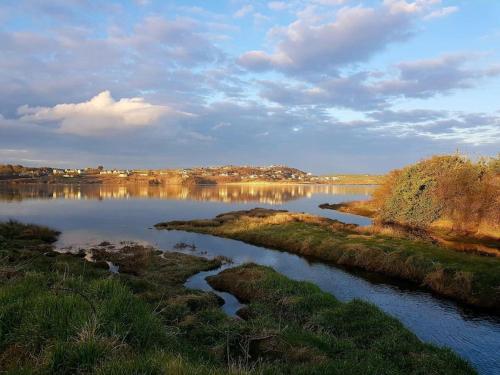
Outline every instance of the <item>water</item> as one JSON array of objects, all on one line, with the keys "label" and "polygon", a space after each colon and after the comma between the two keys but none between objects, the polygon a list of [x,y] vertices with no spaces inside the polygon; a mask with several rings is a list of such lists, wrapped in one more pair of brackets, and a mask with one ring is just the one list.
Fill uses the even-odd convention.
[{"label": "water", "polygon": [[[293,279],[311,281],[344,302],[356,298],[371,302],[398,319],[424,341],[451,348],[469,361],[483,374],[500,374],[500,317],[478,311],[436,296],[424,290],[374,274],[344,269],[283,252],[254,246],[231,240],[193,233],[174,231],[159,231],[151,228],[156,222],[211,217],[225,211],[265,207],[307,212],[362,225],[370,224],[370,220],[363,217],[319,209],[318,205],[325,202],[334,203],[348,200],[367,199],[373,190],[371,186],[307,186],[301,185],[259,186],[189,187],[172,186],[164,187],[143,185],[125,186],[88,186],[35,185],[0,189],[0,221],[10,218],[51,226],[64,232],[58,242],[59,247],[93,245],[105,240],[116,242],[126,240],[148,243],[169,251],[178,241],[196,245],[196,251],[188,253],[211,256],[222,255],[232,258],[235,264],[251,261],[270,266]],[[187,283],[189,287],[210,290],[204,278],[221,270],[215,270],[194,275]],[[230,315],[242,306],[231,294],[219,293],[227,301],[223,307]]]},{"label": "water", "polygon": [[226,292],[218,291],[213,290],[211,286],[207,283],[206,278],[209,276],[215,275],[225,269],[233,267],[235,263],[231,264],[224,265],[217,269],[208,271],[200,272],[198,274],[194,275],[186,281],[185,286],[192,289],[198,289],[203,291],[207,291],[213,292],[219,296],[224,300],[223,310],[230,316],[235,317],[238,310],[244,306],[244,304],[240,303],[236,297],[231,294]]}]

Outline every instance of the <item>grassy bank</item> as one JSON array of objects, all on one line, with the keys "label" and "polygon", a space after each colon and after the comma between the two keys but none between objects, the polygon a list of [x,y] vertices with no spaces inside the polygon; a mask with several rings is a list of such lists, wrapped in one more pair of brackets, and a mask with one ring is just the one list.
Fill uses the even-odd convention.
[{"label": "grassy bank", "polygon": [[373,218],[376,214],[376,209],[370,205],[370,201],[352,201],[350,202],[344,202],[333,204],[325,203],[319,205],[319,208],[326,209],[336,210],[347,213],[368,217]]},{"label": "grassy bank", "polygon": [[[83,259],[83,254],[71,255],[54,252],[52,245],[59,233],[46,228],[12,222],[0,224],[0,369],[7,374],[63,374],[86,373],[109,374],[163,374],[168,373],[189,374],[193,373],[208,374],[234,373],[210,357],[208,348],[201,346],[199,351],[192,351],[191,338],[182,323],[186,320],[190,321],[200,311],[210,312],[214,320],[224,322],[225,318],[218,308],[219,302],[215,295],[188,291],[181,285],[192,274],[219,266],[220,262],[172,252],[163,258],[153,252],[140,250],[130,251],[125,258],[144,259],[146,253],[147,262],[140,262],[133,272],[113,276],[103,267],[102,262],[90,263]],[[115,257],[118,262],[126,260]]]},{"label": "grassy bank", "polygon": [[500,241],[497,235],[492,232],[487,235],[483,234],[458,232],[452,229],[453,224],[449,221],[445,220],[439,220],[424,228],[395,222],[386,222],[379,220],[376,207],[374,207],[373,201],[352,201],[333,204],[324,203],[319,205],[320,208],[336,210],[342,212],[369,217],[374,219],[373,223],[368,230],[373,233],[382,233],[411,238],[416,238],[440,244],[442,246],[457,251],[472,253],[488,256],[495,256],[500,258]]},{"label": "grassy bank", "polygon": [[252,264],[248,264],[235,268],[229,269],[207,279],[210,285],[219,290],[229,292],[248,304],[242,315],[257,326],[265,327],[265,334],[254,335],[247,345],[249,353],[255,350],[264,350],[270,358],[284,358],[288,361],[301,361],[305,374],[384,374],[427,373],[458,374],[471,372],[470,368],[466,366],[451,353],[423,343],[415,336],[407,331],[396,319],[389,317],[373,305],[357,300],[347,303],[340,302],[311,283],[293,281],[269,268]]},{"label": "grassy bank", "polygon": [[331,175],[324,175],[320,177],[323,179],[327,179],[328,182],[336,184],[345,184],[366,185],[377,185],[383,182],[385,176],[381,175],[361,174],[343,174],[345,175],[337,174]]},{"label": "grassy bank", "polygon": [[451,251],[427,242],[383,235],[378,233],[373,234],[350,224],[344,224],[337,221],[306,214],[289,213],[282,211],[255,209],[255,210],[234,212],[220,215],[210,220],[178,221],[157,224],[157,228],[191,231],[236,239],[260,246],[273,248],[340,264],[353,266],[416,282],[438,293],[473,305],[491,308],[500,312],[500,262],[498,258],[479,256]]},{"label": "grassy bank", "polygon": [[[360,302],[344,305],[308,284],[293,283],[268,269],[247,267],[253,276],[246,280],[259,290],[258,299],[233,291],[238,297],[251,300],[246,321],[228,318],[219,307],[220,302],[215,294],[185,289],[182,285],[188,277],[198,272],[215,268],[222,264],[220,259],[209,260],[180,253],[165,253],[133,244],[116,247],[107,243],[74,255],[55,252],[52,245],[59,233],[47,228],[10,222],[0,224],[0,372],[8,374],[222,374],[314,374],[335,373],[384,374],[468,374],[474,372],[465,362],[449,351],[422,344],[395,320],[387,317],[375,307]],[[106,261],[111,261],[120,267],[120,274],[109,273]],[[271,296],[281,296],[280,319],[276,319],[276,305]],[[83,255],[92,256],[94,262],[85,261]],[[269,277],[255,279],[258,272]],[[370,331],[363,332],[368,325],[373,325]]]}]

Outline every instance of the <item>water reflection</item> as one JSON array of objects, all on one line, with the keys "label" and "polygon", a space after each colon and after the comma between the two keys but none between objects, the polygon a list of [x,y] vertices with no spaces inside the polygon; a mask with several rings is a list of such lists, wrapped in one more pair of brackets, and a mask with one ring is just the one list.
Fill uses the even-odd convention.
[{"label": "water reflection", "polygon": [[27,199],[48,199],[95,200],[145,198],[205,201],[231,203],[249,203],[254,202],[269,205],[280,205],[288,201],[311,197],[316,194],[337,195],[363,195],[367,196],[372,193],[374,187],[369,185],[293,185],[289,184],[277,185],[229,185],[207,186],[159,185],[138,184],[118,185],[105,185],[89,184],[85,185],[39,184],[7,185],[0,188],[0,201],[21,201]]}]

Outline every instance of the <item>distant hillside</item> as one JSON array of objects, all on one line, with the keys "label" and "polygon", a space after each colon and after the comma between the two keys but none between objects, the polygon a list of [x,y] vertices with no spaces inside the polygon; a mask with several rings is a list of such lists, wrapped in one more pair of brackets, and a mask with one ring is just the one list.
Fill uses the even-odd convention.
[{"label": "distant hillside", "polygon": [[20,165],[0,164],[0,180],[14,181],[18,183],[33,183],[37,182],[56,183],[104,183],[108,184],[132,182],[137,183],[168,184],[205,185],[243,183],[290,183],[323,184],[380,184],[384,176],[364,174],[341,174],[321,176],[317,176],[299,169],[282,165],[260,166],[237,166],[233,165],[171,169],[107,169],[101,166],[97,167],[75,168],[68,169],[45,167],[40,168],[34,167],[27,167]]}]

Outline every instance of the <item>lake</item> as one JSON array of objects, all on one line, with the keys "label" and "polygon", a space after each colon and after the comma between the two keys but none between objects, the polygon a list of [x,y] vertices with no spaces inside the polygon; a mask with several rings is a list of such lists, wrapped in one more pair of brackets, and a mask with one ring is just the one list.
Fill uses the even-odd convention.
[{"label": "lake", "polygon": [[[232,258],[235,264],[251,261],[271,267],[293,279],[310,281],[343,301],[359,298],[375,304],[400,321],[424,341],[448,347],[467,359],[483,374],[500,374],[500,317],[455,303],[409,284],[371,273],[342,268],[279,251],[254,246],[228,239],[177,231],[161,231],[151,228],[160,221],[210,218],[222,212],[263,207],[310,213],[361,225],[370,225],[369,218],[317,208],[320,203],[336,203],[353,200],[368,199],[374,186],[322,185],[284,185],[168,186],[134,185],[123,186],[85,185],[35,185],[0,186],[0,221],[12,218],[25,222],[47,225],[63,232],[56,246],[63,248],[75,248],[97,244],[105,240],[112,242],[131,241],[150,244],[169,252],[177,242],[194,243],[197,250],[189,253],[207,256],[223,255]],[[202,273],[190,279],[187,286],[208,289],[203,277],[209,273]],[[222,295],[227,302],[223,308],[231,315],[240,304],[230,295]]]}]

